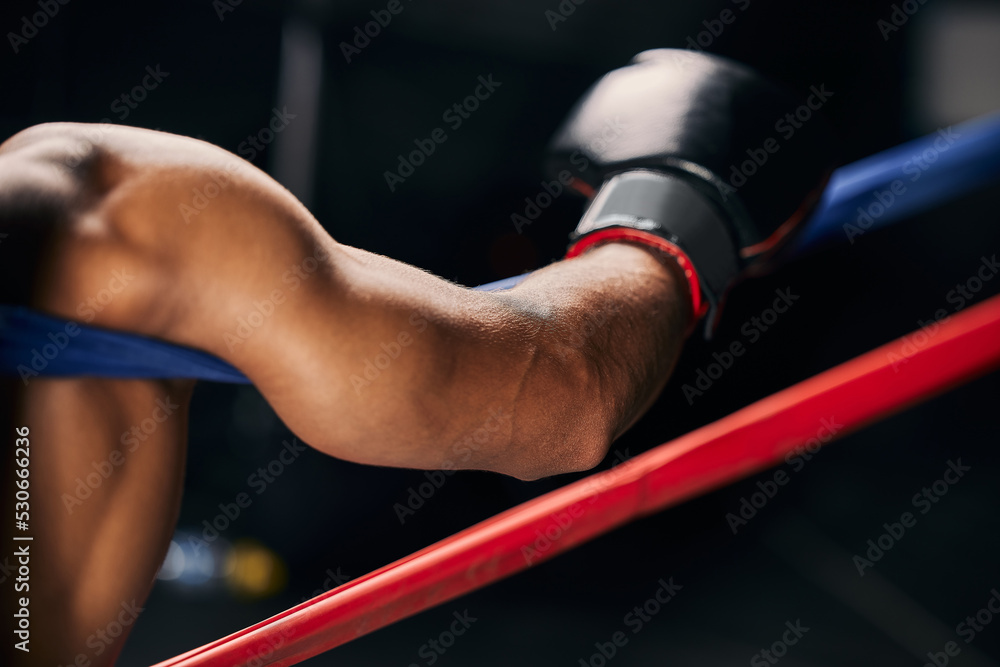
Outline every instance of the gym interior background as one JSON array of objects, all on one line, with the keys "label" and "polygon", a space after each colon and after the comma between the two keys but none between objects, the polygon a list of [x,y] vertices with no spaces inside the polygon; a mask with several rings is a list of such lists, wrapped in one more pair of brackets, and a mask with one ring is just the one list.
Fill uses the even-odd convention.
[{"label": "gym interior background", "polygon": [[[821,111],[838,131],[841,164],[1000,108],[1000,3],[933,0],[802,2],[791,0],[703,0],[685,3],[632,0],[359,0],[323,1],[206,0],[151,3],[6,2],[0,18],[0,136],[45,121],[115,122],[199,137],[250,159],[298,195],[337,240],[403,260],[465,285],[482,284],[559,259],[583,202],[566,192],[547,198],[542,166],[546,141],[587,85],[642,50],[659,47],[696,48],[740,60],[807,94],[812,86],[830,92]],[[314,665],[650,665],[655,664],[918,665],[955,640],[963,666],[1000,663],[1000,622],[965,626],[1000,588],[998,375],[994,373],[780,467],[635,523],[532,570],[313,659]],[[473,471],[444,476],[352,465],[288,445],[294,439],[253,388],[203,383],[195,394],[184,502],[174,545],[119,664],[148,665],[229,633],[578,477],[572,475],[530,483]],[[983,189],[885,230],[866,232],[735,289],[714,341],[692,338],[668,387],[649,414],[611,449],[605,468],[919,327],[919,323],[1000,292],[1000,279],[972,281],[1000,250],[1000,189]],[[777,320],[766,314],[780,289],[799,297]],[[645,605],[670,578],[682,587],[667,605]],[[409,158],[439,127],[447,138],[422,158]],[[954,484],[936,482],[957,462],[969,468]],[[467,631],[449,637],[453,615],[468,612]],[[723,363],[733,340],[746,344],[744,355]],[[916,520],[903,534],[893,525],[908,510]],[[234,500],[243,492],[253,501],[236,514]],[[622,630],[628,643],[608,644]]]}]

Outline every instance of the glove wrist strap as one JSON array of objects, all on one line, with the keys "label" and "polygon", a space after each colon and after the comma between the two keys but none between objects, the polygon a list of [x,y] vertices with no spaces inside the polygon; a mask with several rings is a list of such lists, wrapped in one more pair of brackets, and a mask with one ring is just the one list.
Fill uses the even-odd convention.
[{"label": "glove wrist strap", "polygon": [[592,201],[571,238],[570,256],[574,256],[595,243],[616,240],[631,241],[660,249],[679,263],[689,284],[693,310],[697,319],[707,314],[706,333],[711,334],[724,293],[740,272],[740,260],[723,212],[719,211],[713,202],[682,176],[643,169],[636,169],[615,174],[606,180]]},{"label": "glove wrist strap", "polygon": [[595,246],[610,242],[631,242],[655,249],[666,255],[678,265],[687,282],[694,321],[700,320],[707,312],[709,304],[703,297],[700,282],[691,260],[679,247],[663,238],[652,233],[624,227],[612,227],[602,229],[586,235],[570,246],[566,254],[567,259],[578,256]]}]

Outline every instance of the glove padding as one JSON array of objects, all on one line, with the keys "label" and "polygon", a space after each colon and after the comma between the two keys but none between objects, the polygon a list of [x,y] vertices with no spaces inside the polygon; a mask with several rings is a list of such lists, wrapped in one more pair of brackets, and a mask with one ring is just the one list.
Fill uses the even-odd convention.
[{"label": "glove padding", "polygon": [[681,50],[661,49],[639,53],[629,65],[606,74],[584,95],[552,141],[548,170],[554,177],[569,171],[576,189],[587,194],[597,192],[573,235],[569,257],[600,241],[625,240],[655,246],[676,258],[688,276],[696,317],[708,313],[707,332],[711,332],[726,292],[747,269],[762,267],[791,236],[816,203],[832,170],[832,137],[826,122],[811,113],[817,105],[809,99],[810,118],[802,123],[794,116],[803,101],[746,67],[720,57]]}]

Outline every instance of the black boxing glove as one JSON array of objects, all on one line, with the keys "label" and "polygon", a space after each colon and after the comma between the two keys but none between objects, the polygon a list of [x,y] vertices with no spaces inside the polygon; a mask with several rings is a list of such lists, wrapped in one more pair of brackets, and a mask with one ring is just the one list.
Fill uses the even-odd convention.
[{"label": "black boxing glove", "polygon": [[748,68],[718,56],[682,50],[660,49],[639,53],[630,64],[603,76],[582,98],[552,141],[547,171],[592,199],[574,234],[567,258],[577,255],[596,244],[612,241],[629,241],[655,247],[674,258],[687,276],[696,319],[707,314],[706,333],[711,334],[727,290],[749,270],[767,267],[815,206],[832,170],[832,138],[827,124],[813,113],[826,98],[820,88],[805,102]]}]

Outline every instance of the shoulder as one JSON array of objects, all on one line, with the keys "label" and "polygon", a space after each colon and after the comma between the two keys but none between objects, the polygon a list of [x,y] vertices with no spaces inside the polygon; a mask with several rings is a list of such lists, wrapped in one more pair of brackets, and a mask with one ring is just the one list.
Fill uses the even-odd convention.
[{"label": "shoulder", "polygon": [[0,144],[0,301],[36,306],[45,285],[76,268],[75,251],[81,246],[76,242],[87,230],[93,238],[107,235],[99,216],[93,214],[107,192],[113,188],[112,177],[117,160],[113,152],[87,136],[96,126],[74,123],[49,123],[24,129]]}]

